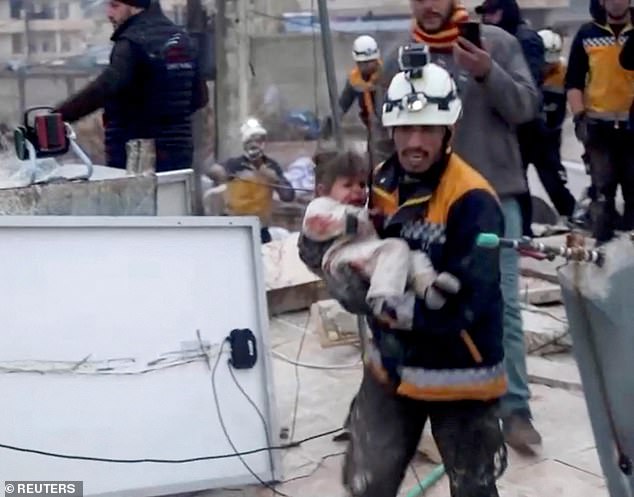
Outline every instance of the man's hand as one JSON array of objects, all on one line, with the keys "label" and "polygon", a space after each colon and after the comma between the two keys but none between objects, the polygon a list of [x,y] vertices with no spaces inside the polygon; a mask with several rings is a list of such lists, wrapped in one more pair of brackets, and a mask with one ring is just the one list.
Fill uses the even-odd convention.
[{"label": "man's hand", "polygon": [[275,185],[277,185],[280,179],[277,172],[272,168],[265,164],[260,167],[259,171],[264,177],[267,181]]},{"label": "man's hand", "polygon": [[589,135],[588,130],[588,125],[587,118],[585,112],[581,112],[576,114],[573,118],[575,136],[583,145],[587,144]]},{"label": "man's hand", "polygon": [[454,58],[459,67],[469,72],[475,78],[481,80],[486,78],[491,71],[492,61],[490,54],[485,50],[478,47],[463,37],[459,37],[456,45],[454,45]]}]

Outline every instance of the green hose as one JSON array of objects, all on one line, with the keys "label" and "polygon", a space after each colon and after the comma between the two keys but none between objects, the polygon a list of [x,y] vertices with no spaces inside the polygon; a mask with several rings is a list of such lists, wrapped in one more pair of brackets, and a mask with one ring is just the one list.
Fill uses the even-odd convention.
[{"label": "green hose", "polygon": [[434,468],[429,475],[428,475],[413,488],[407,493],[406,497],[417,497],[425,492],[441,479],[445,472],[445,468],[443,464],[441,464]]}]

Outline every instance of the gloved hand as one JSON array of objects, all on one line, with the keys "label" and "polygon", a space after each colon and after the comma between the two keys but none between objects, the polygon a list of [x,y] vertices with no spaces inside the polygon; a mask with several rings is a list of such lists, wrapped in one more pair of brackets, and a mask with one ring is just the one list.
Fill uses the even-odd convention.
[{"label": "gloved hand", "polygon": [[205,173],[216,185],[224,183],[228,180],[227,175],[225,168],[219,164],[215,163],[205,167]]},{"label": "gloved hand", "polygon": [[450,296],[455,295],[461,290],[461,282],[453,275],[447,272],[441,272],[427,289],[424,296],[425,304],[430,310],[439,310],[446,304],[447,300]]},{"label": "gloved hand", "polygon": [[264,163],[259,169],[260,174],[264,177],[267,182],[276,185],[280,182],[279,176],[276,170]]},{"label": "gloved hand", "polygon": [[589,136],[588,129],[588,121],[585,112],[580,112],[573,117],[574,128],[576,137],[583,145],[587,144]]}]

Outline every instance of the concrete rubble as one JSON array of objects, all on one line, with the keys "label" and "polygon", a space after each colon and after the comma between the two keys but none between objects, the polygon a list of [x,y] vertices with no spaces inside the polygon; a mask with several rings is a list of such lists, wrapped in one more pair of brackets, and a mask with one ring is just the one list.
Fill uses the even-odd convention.
[{"label": "concrete rubble", "polygon": [[[528,287],[522,310],[527,334],[528,366],[535,423],[543,437],[542,451],[531,458],[509,449],[509,467],[499,482],[500,496],[505,497],[608,497],[599,462],[576,364],[570,351],[565,314],[553,279],[555,266],[544,269],[538,264],[548,278],[533,279],[538,271],[533,270],[531,278],[522,278],[520,289]],[[341,426],[361,378],[360,352],[356,340],[356,318],[348,314],[332,300],[312,301],[298,312],[280,314],[270,319],[270,333],[273,346],[275,382],[281,425],[287,427],[295,440]],[[291,497],[344,497],[345,493],[340,481],[345,444],[333,442],[329,436],[309,442],[283,454],[284,482],[275,488]],[[399,495],[403,496],[441,461],[428,426],[419,446],[419,453],[407,474]],[[274,249],[265,260],[275,261],[275,270],[268,264],[267,281],[269,292],[279,290],[282,283],[297,288],[315,282],[299,269],[298,285],[291,284],[293,271],[279,259],[281,249]],[[271,489],[253,487],[200,493],[203,496],[273,496]],[[444,478],[424,495],[428,497],[448,497],[448,478]],[[295,360],[314,366],[309,368],[292,365]],[[329,368],[340,365],[340,369],[316,369],[319,365]]]},{"label": "concrete rubble", "polygon": [[[499,482],[501,497],[541,497],[545,496],[582,497],[608,497],[600,468],[585,404],[575,372],[574,360],[568,354],[552,360],[538,357],[528,357],[535,422],[544,437],[543,451],[531,458],[509,450],[509,468]],[[273,317],[269,325],[274,357],[275,387],[281,426],[286,427],[296,440],[339,427],[345,418],[349,404],[359,385],[362,370],[359,361],[359,348],[351,345],[322,348],[318,334],[310,322],[309,311],[302,311]],[[345,444],[333,442],[330,437],[324,437],[304,444],[283,454],[283,478],[285,482],[275,488],[291,497],[345,497],[340,481]],[[415,458],[402,487],[400,496],[404,496],[416,483],[414,472],[422,479],[440,461],[428,429],[421,442],[421,453]],[[254,486],[237,489],[202,492],[201,497],[269,496],[274,494],[268,489]],[[447,497],[449,493],[447,478],[441,480],[424,497]],[[314,365],[348,367],[344,369],[311,369],[295,366],[284,360],[296,361],[303,337],[303,345],[297,361]],[[298,406],[295,418],[295,397],[299,390]]]}]

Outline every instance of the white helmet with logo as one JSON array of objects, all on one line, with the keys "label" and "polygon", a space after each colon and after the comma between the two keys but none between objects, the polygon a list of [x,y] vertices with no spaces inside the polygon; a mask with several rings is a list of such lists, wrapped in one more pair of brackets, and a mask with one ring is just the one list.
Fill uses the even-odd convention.
[{"label": "white helmet with logo", "polygon": [[267,135],[267,131],[266,130],[257,119],[250,117],[242,125],[240,129],[242,143],[245,154],[249,159],[254,160],[262,157],[264,153],[261,140],[265,139]]},{"label": "white helmet with logo", "polygon": [[537,32],[542,39],[545,50],[545,61],[548,63],[555,63],[560,60],[563,48],[563,39],[561,35],[550,29],[544,29]]},{"label": "white helmet with logo", "polygon": [[462,105],[457,93],[456,85],[450,74],[446,70],[434,63],[428,63],[415,74],[411,72],[401,72],[395,75],[389,86],[383,107],[382,122],[385,127],[406,126],[422,126],[426,125],[451,126],[457,122],[461,115]]},{"label": "white helmet with logo", "polygon": [[241,126],[240,131],[241,135],[241,139],[243,144],[251,140],[256,137],[260,137],[265,138],[267,134],[266,130],[257,119],[251,117],[246,120]]},{"label": "white helmet with logo", "polygon": [[362,62],[376,60],[380,59],[380,51],[377,43],[375,39],[368,35],[362,35],[354,40],[352,54],[355,62]]}]

